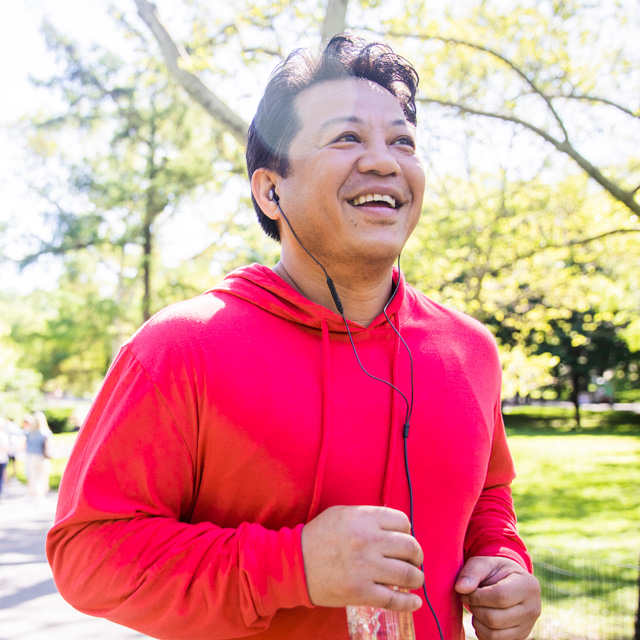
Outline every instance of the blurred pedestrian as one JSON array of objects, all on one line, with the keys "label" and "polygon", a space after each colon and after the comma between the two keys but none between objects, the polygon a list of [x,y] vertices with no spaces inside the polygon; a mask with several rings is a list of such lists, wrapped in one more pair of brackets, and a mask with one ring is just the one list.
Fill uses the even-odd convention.
[{"label": "blurred pedestrian", "polygon": [[13,421],[6,419],[1,421],[1,430],[7,435],[9,440],[8,461],[5,471],[5,480],[8,481],[12,478],[17,478],[16,461],[21,452],[25,449],[26,439],[20,427]]},{"label": "blurred pedestrian", "polygon": [[31,416],[27,416],[24,421],[25,426],[27,461],[27,473],[29,494],[41,503],[49,490],[49,483],[50,465],[49,452],[52,433],[49,428],[46,417],[43,412],[36,412]]},{"label": "blurred pedestrian", "polygon": [[3,488],[5,471],[9,459],[8,455],[9,451],[9,437],[3,429],[0,429],[0,499],[1,501]]}]

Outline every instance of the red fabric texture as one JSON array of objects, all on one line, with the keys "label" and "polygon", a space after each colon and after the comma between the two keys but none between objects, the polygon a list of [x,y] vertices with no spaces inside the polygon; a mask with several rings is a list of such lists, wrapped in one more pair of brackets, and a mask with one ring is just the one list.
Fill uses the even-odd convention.
[{"label": "red fabric texture", "polygon": [[[76,608],[166,640],[236,638],[304,640],[348,638],[345,610],[313,607],[307,594],[300,540],[303,523],[333,504],[381,504],[409,512],[402,439],[406,403],[394,390],[367,377],[358,366],[341,317],[299,295],[266,267],[254,265],[235,271],[211,292],[165,309],[143,326],[120,351],[80,432],[61,484],[56,522],[48,536],[47,553],[59,591]],[[460,603],[452,587],[465,558],[473,554],[511,557],[531,571],[530,558],[516,532],[510,489],[514,473],[500,414],[500,367],[495,343],[487,330],[471,318],[439,306],[401,281],[388,313],[412,351],[414,363],[414,405],[408,444],[415,504],[415,533],[425,553],[426,586],[447,640],[463,638]],[[350,325],[361,362],[370,373],[395,383],[410,400],[411,380],[408,354],[382,314],[367,328]],[[437,638],[436,628],[427,606],[414,614],[418,640]]]}]

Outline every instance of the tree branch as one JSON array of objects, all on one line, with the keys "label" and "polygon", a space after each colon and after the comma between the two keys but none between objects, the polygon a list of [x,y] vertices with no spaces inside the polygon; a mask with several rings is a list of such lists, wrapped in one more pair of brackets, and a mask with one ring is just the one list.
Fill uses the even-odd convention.
[{"label": "tree branch", "polygon": [[326,13],[322,28],[321,38],[323,43],[328,42],[334,35],[345,32],[346,19],[346,15],[348,0],[328,0]]},{"label": "tree branch", "polygon": [[625,190],[609,179],[596,167],[577,151],[568,140],[560,141],[542,129],[529,122],[513,116],[484,111],[451,101],[421,96],[418,100],[425,103],[438,104],[442,106],[454,108],[461,112],[500,120],[520,125],[536,134],[551,144],[559,151],[569,156],[591,177],[616,199],[622,203],[634,213],[640,216],[640,204],[634,198],[634,192]]},{"label": "tree branch", "polygon": [[194,74],[186,70],[185,66],[189,61],[189,57],[184,48],[176,44],[158,18],[155,6],[147,0],[135,0],[139,15],[149,28],[157,42],[169,70],[179,83],[210,115],[224,126],[241,144],[245,143],[246,136],[249,125],[221,100]]},{"label": "tree branch", "polygon": [[388,35],[396,37],[415,37],[424,40],[436,40],[448,44],[456,44],[470,48],[481,52],[486,53],[495,58],[507,66],[523,79],[533,92],[543,99],[563,133],[566,142],[569,137],[563,122],[552,104],[551,98],[542,91],[532,79],[512,61],[510,59],[494,50],[479,44],[459,39],[425,34],[404,34],[392,32]]},{"label": "tree branch", "polygon": [[68,253],[105,245],[112,246],[122,244],[121,242],[113,242],[108,240],[104,240],[88,239],[90,240],[68,242],[57,246],[55,245],[45,244],[38,250],[16,261],[20,269],[22,269],[35,262],[41,257],[47,255],[60,256]]},{"label": "tree branch", "polygon": [[572,91],[570,94],[566,95],[561,94],[553,96],[553,98],[564,99],[570,99],[595,103],[601,103],[613,107],[634,118],[640,118],[640,110],[634,111],[609,99],[600,97],[583,94],[578,94]]},{"label": "tree branch", "polygon": [[601,233],[592,237],[582,238],[578,238],[570,241],[557,244],[550,244],[543,246],[539,246],[506,262],[485,272],[484,275],[495,277],[504,269],[511,266],[516,262],[530,258],[543,251],[550,249],[564,248],[569,246],[584,245],[594,242],[613,235],[631,233],[640,233],[640,227],[635,228],[627,228],[617,229]]}]

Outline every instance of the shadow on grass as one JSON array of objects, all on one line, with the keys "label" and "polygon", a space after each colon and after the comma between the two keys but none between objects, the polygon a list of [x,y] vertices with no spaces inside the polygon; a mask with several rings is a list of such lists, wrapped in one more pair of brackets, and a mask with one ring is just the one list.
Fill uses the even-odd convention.
[{"label": "shadow on grass", "polygon": [[[618,501],[612,504],[611,494],[606,490],[611,482],[608,470],[614,465],[603,465],[598,470],[599,481],[595,481],[592,476],[588,479],[589,493],[585,492],[584,482],[568,486],[554,486],[549,492],[543,493],[533,490],[520,490],[517,494],[518,517],[520,524],[547,522],[550,530],[566,527],[580,533],[581,537],[599,537],[599,533],[594,521],[606,513],[613,519],[633,517],[639,507],[637,499],[631,499],[625,503]],[[543,478],[547,469],[542,468],[540,472]],[[554,472],[549,468],[549,476]],[[573,482],[575,478],[570,478],[569,482]]]},{"label": "shadow on grass", "polygon": [[581,426],[577,427],[572,409],[556,407],[524,407],[505,407],[504,420],[507,433],[523,435],[550,435],[557,434],[568,435],[575,434],[586,435],[640,435],[640,414],[630,411],[581,411]]}]

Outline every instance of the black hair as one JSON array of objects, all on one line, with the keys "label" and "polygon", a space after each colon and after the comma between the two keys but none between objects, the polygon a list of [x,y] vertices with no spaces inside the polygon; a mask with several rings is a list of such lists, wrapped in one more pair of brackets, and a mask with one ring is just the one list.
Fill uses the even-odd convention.
[{"label": "black hair", "polygon": [[[358,78],[371,81],[385,88],[397,99],[407,121],[416,125],[416,109],[415,100],[418,83],[418,74],[411,64],[404,58],[394,53],[390,46],[377,42],[369,43],[363,39],[349,34],[333,36],[320,56],[314,56],[306,49],[295,50],[272,73],[247,134],[246,157],[249,180],[257,168],[266,168],[283,177],[287,177],[290,170],[288,151],[291,142],[300,129],[301,123],[295,108],[295,99],[300,93],[314,85],[327,81],[346,78]],[[277,223],[265,215],[252,194],[252,199],[260,224],[268,236],[280,241]]]}]

